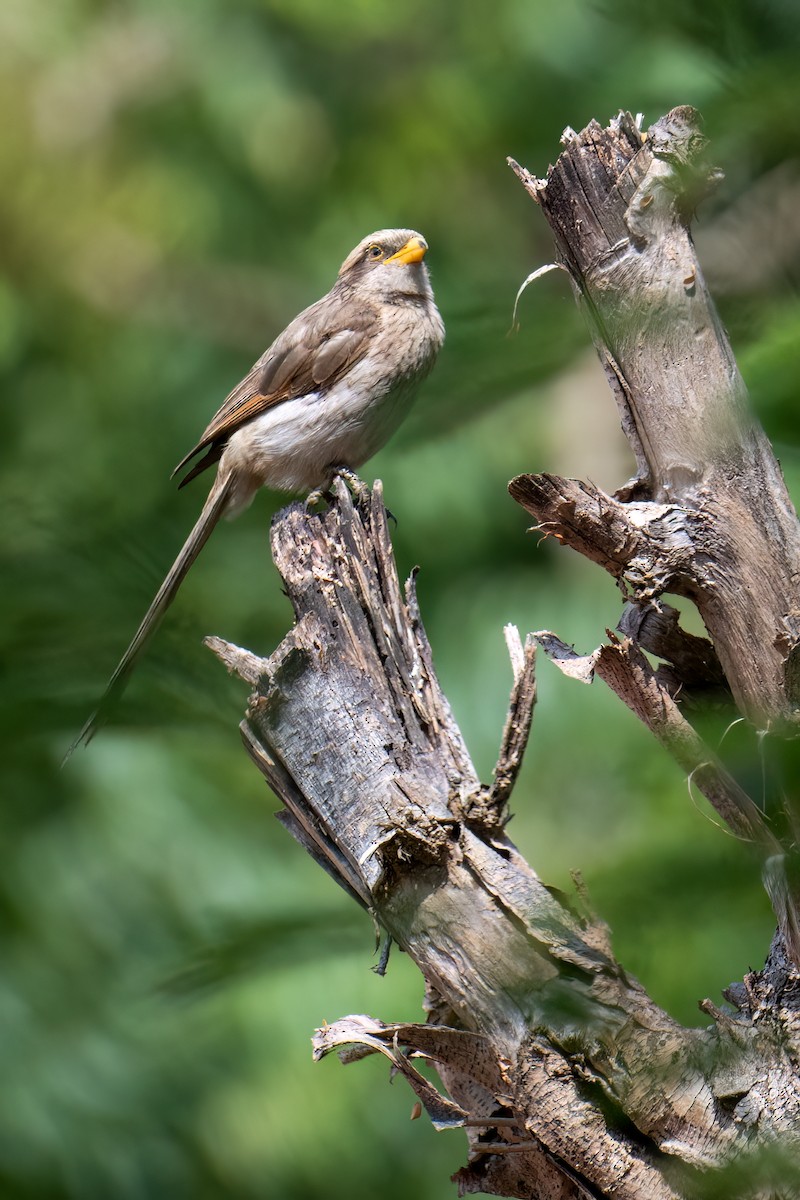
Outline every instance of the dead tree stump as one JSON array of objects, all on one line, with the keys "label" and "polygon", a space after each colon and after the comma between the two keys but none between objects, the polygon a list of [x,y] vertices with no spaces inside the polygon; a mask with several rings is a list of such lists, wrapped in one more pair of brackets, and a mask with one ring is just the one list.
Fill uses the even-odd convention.
[{"label": "dead tree stump", "polygon": [[[602,676],[673,754],[733,828],[759,846],[780,927],[763,970],[728,988],[726,1011],[705,1000],[706,1029],[685,1029],[657,1007],[613,957],[603,925],[579,904],[567,906],[544,886],[505,834],[506,805],[528,736],[535,699],[535,640],[506,631],[515,680],[494,780],[482,785],[438,684],[411,580],[402,591],[394,566],[380,486],[359,506],[339,482],[334,503],[321,515],[291,505],[273,523],[273,554],[296,614],[296,625],[268,660],[211,638],[212,649],[253,688],[242,735],[253,759],[285,806],[279,818],[304,847],[417,963],[425,980],[428,1024],[394,1025],[364,1017],[346,1017],[314,1035],[317,1056],[337,1048],[345,1061],[380,1052],[404,1075],[438,1128],[465,1127],[470,1161],[456,1177],[460,1192],[565,1200],[593,1197],[663,1200],[706,1195],[764,1197],[800,1188],[800,984],[795,896],[784,869],[785,847],[682,714],[675,692],[704,680],[728,687],[744,715],[759,727],[796,732],[798,525],[770,446],[748,412],[744,389],[694,256],[687,222],[709,176],[698,157],[702,142],[692,110],[678,109],[643,135],[629,116],[567,136],[565,152],[543,182],[514,167],[554,228],[557,245],[587,314],[637,457],[638,477],[613,498],[586,484],[541,474],[514,480],[511,491],[543,528],[614,573],[628,600],[624,638],[581,657],[552,634],[536,635],[540,644],[569,674]],[[666,588],[693,598],[704,617],[711,641],[686,636],[658,598]],[[415,1054],[434,1062],[447,1092],[441,1094],[415,1068]],[[642,649],[658,652],[669,663],[670,679],[652,668]]]}]

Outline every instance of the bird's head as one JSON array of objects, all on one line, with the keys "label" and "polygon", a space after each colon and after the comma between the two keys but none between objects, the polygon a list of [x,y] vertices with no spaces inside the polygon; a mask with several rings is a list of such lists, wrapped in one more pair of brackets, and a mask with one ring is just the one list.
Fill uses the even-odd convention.
[{"label": "bird's head", "polygon": [[375,232],[364,238],[346,258],[339,272],[338,279],[377,294],[399,292],[416,292],[427,293],[430,287],[427,272],[423,260],[428,248],[427,242],[418,232],[407,229],[388,229]]}]

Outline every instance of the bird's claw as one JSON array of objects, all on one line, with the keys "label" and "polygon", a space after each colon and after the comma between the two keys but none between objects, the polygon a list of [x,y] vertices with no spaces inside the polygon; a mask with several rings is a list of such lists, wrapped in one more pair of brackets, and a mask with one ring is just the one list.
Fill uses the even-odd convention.
[{"label": "bird's claw", "polygon": [[309,493],[304,502],[304,506],[307,513],[312,514],[317,508],[323,504],[331,504],[334,498],[332,494],[328,489],[318,488]]},{"label": "bird's claw", "polygon": [[357,504],[364,505],[368,503],[370,496],[369,486],[350,468],[343,466],[336,466],[334,474],[341,478],[348,488]]}]

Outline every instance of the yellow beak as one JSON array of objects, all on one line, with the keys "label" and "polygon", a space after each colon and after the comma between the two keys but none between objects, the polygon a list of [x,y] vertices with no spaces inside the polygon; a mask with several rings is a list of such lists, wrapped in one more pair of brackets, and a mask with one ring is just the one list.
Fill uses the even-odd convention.
[{"label": "yellow beak", "polygon": [[422,261],[428,249],[427,243],[421,237],[413,237],[407,241],[401,249],[384,261],[388,263],[394,262],[400,264],[412,264]]}]

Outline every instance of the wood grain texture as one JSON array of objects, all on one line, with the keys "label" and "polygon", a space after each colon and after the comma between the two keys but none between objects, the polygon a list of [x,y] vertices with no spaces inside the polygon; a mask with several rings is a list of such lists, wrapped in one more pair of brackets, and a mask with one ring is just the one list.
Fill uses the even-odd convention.
[{"label": "wood grain texture", "polygon": [[[317,514],[295,504],[277,515],[271,532],[274,559],[294,609],[295,625],[267,660],[212,638],[214,652],[253,690],[242,732],[247,750],[285,807],[278,817],[304,848],[417,964],[426,983],[427,1024],[389,1023],[365,1016],[345,1017],[315,1033],[315,1056],[338,1052],[344,1063],[381,1053],[405,1079],[437,1128],[466,1130],[470,1160],[454,1177],[460,1195],[482,1193],[536,1200],[683,1200],[709,1195],[751,1200],[800,1193],[800,989],[797,910],[781,843],[759,809],[704,745],[675,702],[682,686],[728,688],[745,714],[759,726],[796,730],[793,658],[796,648],[797,522],[766,439],[747,414],[743,387],[693,256],[687,221],[709,175],[696,164],[701,141],[692,112],[677,109],[644,136],[629,117],[565,136],[566,150],[544,183],[517,167],[520,178],[547,215],[591,326],[637,460],[639,477],[611,498],[592,485],[545,475],[520,477],[511,488],[546,533],[572,546],[615,575],[624,593],[627,635],[582,657],[549,632],[522,640],[507,630],[514,682],[494,780],[482,783],[440,688],[412,580],[400,588],[379,484],[355,503],[341,480],[329,509]],[[764,968],[727,987],[728,1010],[705,998],[703,1028],[683,1028],[658,1006],[614,958],[606,929],[579,895],[566,898],[546,888],[506,835],[507,806],[531,727],[535,698],[535,644],[579,680],[599,674],[679,762],[733,830],[757,846],[781,927]],[[696,599],[712,640],[685,635],[658,601],[666,587]],[[649,663],[641,647],[662,651],[673,673],[673,688]],[[413,1060],[422,1054],[437,1067],[444,1094],[418,1071]]]},{"label": "wood grain texture", "polygon": [[[577,897],[560,897],[545,887],[505,834],[506,805],[529,729],[535,695],[533,644],[507,633],[514,678],[496,779],[482,784],[439,686],[412,583],[399,586],[379,484],[358,506],[340,482],[333,505],[317,515],[296,504],[276,516],[272,551],[297,617],[294,627],[267,660],[213,638],[212,649],[253,689],[242,733],[249,752],[285,806],[280,820],[297,839],[416,963],[425,979],[429,1025],[386,1024],[369,1017],[347,1017],[317,1031],[316,1056],[336,1050],[347,1063],[380,1052],[402,1073],[437,1127],[465,1129],[470,1160],[455,1178],[460,1192],[561,1200],[609,1196],[631,1200],[678,1200],[692,1195],[697,1172],[726,1163],[775,1137],[800,1140],[800,1099],[792,1059],[798,1036],[799,977],[787,956],[777,959],[768,986],[757,973],[729,991],[742,1011],[725,1013],[707,1002],[708,1028],[686,1030],[656,1005],[613,957],[605,928]],[[596,660],[592,668],[618,676],[615,685],[652,717],[660,737],[681,743],[686,761],[713,776],[670,698],[637,659]],[[721,774],[716,789],[750,834],[769,837],[756,813]],[[421,1077],[412,1062],[421,1053],[437,1066],[444,1093]],[[726,1119],[734,1086],[743,1121]],[[784,998],[770,1008],[766,995]]]},{"label": "wood grain texture", "polygon": [[[748,406],[746,391],[695,254],[688,225],[694,208],[718,176],[706,166],[698,115],[688,107],[669,112],[644,135],[626,113],[603,129],[595,122],[567,138],[564,151],[543,181],[512,163],[552,228],[560,260],[568,271],[619,408],[621,424],[636,457],[637,475],[614,500],[593,489],[596,511],[564,529],[564,510],[576,505],[584,485],[547,476],[525,476],[511,483],[512,493],[548,532],[562,528],[562,539],[610,570],[638,603],[649,604],[666,590],[688,597],[698,606],[737,706],[758,728],[797,731],[799,695],[796,666],[800,634],[800,529],[775,456]],[[628,542],[645,543],[644,577],[641,556],[628,557]]]}]

